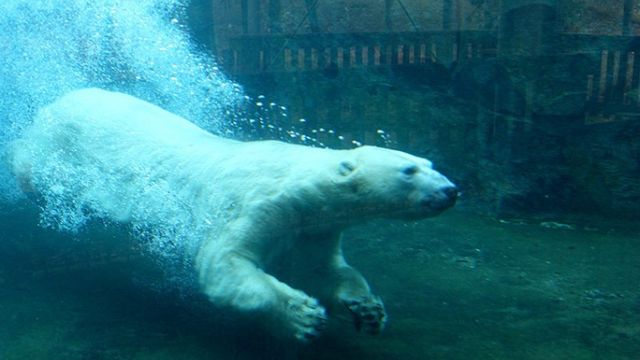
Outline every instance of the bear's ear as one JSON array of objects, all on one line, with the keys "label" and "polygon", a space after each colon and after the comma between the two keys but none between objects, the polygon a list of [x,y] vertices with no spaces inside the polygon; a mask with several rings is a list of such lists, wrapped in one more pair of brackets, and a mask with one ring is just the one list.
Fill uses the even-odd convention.
[{"label": "bear's ear", "polygon": [[352,162],[347,160],[343,161],[341,161],[339,165],[339,171],[340,175],[344,176],[348,176],[349,175],[356,169],[356,165]]}]

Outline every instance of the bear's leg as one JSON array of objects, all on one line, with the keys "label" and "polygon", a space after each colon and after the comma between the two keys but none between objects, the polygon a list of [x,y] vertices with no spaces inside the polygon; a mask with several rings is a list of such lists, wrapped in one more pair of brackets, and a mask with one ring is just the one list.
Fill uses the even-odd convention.
[{"label": "bear's leg", "polygon": [[356,330],[360,331],[361,329],[370,334],[379,334],[384,328],[387,316],[383,303],[380,297],[372,294],[366,281],[362,275],[356,270],[347,264],[343,258],[341,266],[335,268],[334,271],[338,276],[339,282],[336,293],[338,301],[345,306],[352,314]]},{"label": "bear's leg", "polygon": [[327,320],[325,309],[313,298],[301,291],[292,288],[257,267],[255,261],[236,252],[229,252],[225,254],[217,254],[204,260],[199,258],[200,281],[205,293],[211,301],[217,304],[230,306],[246,313],[255,312],[266,317],[274,330],[286,337],[291,337],[304,342],[311,340],[319,336],[326,326]]},{"label": "bear's leg", "polygon": [[372,294],[369,286],[362,274],[347,263],[343,256],[341,242],[341,234],[337,233],[319,235],[317,238],[310,238],[305,244],[305,264],[313,268],[318,278],[327,279],[324,285],[327,289],[318,289],[319,294],[326,291],[325,296],[329,297],[335,305],[344,306],[349,310],[353,317],[354,323],[357,330],[363,330],[368,333],[377,334],[383,330],[386,320],[386,313],[380,297]]}]

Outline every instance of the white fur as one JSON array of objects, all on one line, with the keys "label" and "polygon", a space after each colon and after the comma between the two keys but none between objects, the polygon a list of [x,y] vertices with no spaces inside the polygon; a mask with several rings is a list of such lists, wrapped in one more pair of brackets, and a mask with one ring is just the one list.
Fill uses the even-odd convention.
[{"label": "white fur", "polygon": [[[381,330],[384,323],[384,310],[378,298],[373,296],[365,279],[343,259],[339,235],[346,226],[376,217],[416,219],[434,215],[442,210],[432,209],[420,202],[452,183],[433,169],[429,161],[402,152],[367,146],[351,150],[321,149],[273,141],[239,142],[214,136],[191,123],[158,107],[127,95],[95,89],[86,89],[70,93],[40,111],[33,124],[12,146],[8,157],[13,170],[23,187],[54,196],[60,194],[105,217],[122,222],[144,221],[152,225],[180,218],[180,211],[189,212],[188,222],[206,232],[205,240],[198,244],[195,265],[201,287],[213,302],[245,311],[257,311],[271,316],[284,333],[303,340],[317,335],[325,322],[325,311],[315,298],[280,281],[272,273],[286,273],[285,263],[298,262],[297,269],[313,270],[313,280],[297,279],[327,305],[343,302],[353,311],[374,311],[377,323],[371,325],[373,332]],[[408,175],[402,172],[408,166],[415,166],[418,172]],[[168,199],[181,206],[167,204]]]}]

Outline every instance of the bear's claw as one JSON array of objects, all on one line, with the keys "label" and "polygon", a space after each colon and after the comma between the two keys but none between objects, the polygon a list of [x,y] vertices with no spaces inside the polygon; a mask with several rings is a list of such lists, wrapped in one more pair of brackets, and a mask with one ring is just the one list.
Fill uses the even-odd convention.
[{"label": "bear's claw", "polygon": [[357,332],[364,328],[364,331],[370,334],[379,334],[384,328],[387,316],[382,302],[379,296],[362,296],[357,298],[347,300],[343,302],[347,308],[352,313],[354,321]]},{"label": "bear's claw", "polygon": [[313,298],[308,298],[304,299],[291,299],[287,302],[288,314],[291,314],[291,324],[293,328],[295,338],[300,341],[305,342],[311,341],[319,337],[326,328],[328,319],[324,308]]}]

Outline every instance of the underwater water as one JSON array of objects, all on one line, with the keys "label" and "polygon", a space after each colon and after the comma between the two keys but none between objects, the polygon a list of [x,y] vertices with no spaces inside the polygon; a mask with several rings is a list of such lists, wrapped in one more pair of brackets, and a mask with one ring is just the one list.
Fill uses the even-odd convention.
[{"label": "underwater water", "polygon": [[[636,359],[640,351],[640,245],[637,226],[640,152],[635,102],[638,97],[634,36],[627,36],[619,47],[603,54],[598,47],[553,68],[554,56],[523,57],[522,16],[528,13],[545,28],[547,7],[506,11],[500,48],[515,57],[481,59],[482,46],[458,44],[457,62],[439,45],[381,49],[382,39],[360,53],[350,40],[339,46],[340,36],[322,42],[335,58],[323,64],[322,50],[303,52],[309,38],[295,38],[301,34],[358,32],[364,42],[386,24],[385,31],[404,34],[453,9],[451,0],[427,2],[429,11],[412,13],[417,2],[394,3],[386,16],[375,17],[364,2],[269,2],[218,2],[167,0],[8,0],[0,6],[0,153],[29,126],[38,110],[74,88],[97,87],[128,93],[171,111],[216,134],[239,139],[276,139],[320,147],[352,148],[365,144],[391,147],[428,157],[463,191],[458,206],[433,219],[416,222],[378,221],[349,229],[343,238],[347,261],[362,272],[384,301],[389,318],[385,331],[377,337],[358,332],[344,313],[331,320],[325,335],[308,345],[284,342],[256,327],[254,322],[212,308],[192,283],[193,262],[180,256],[186,244],[198,244],[204,235],[184,205],[162,186],[146,189],[165,210],[162,224],[136,219],[130,224],[117,224],[52,191],[37,200],[23,193],[5,164],[0,160],[0,359]],[[259,48],[252,35],[277,35],[285,32],[284,43],[274,42],[282,56],[263,51],[259,61],[262,74],[243,66],[241,56]],[[490,1],[475,1],[466,22],[485,20],[489,32],[497,27]],[[253,26],[250,20],[266,12],[286,14]],[[600,31],[572,18],[576,32]],[[88,183],[99,182],[109,174],[83,173]],[[217,44],[206,43],[207,33],[216,31]],[[573,71],[582,77],[570,83],[564,76]],[[235,49],[234,35],[248,34]],[[388,67],[366,68],[388,60]],[[235,11],[245,17],[244,21],[230,17]],[[322,14],[336,21],[323,25]],[[452,30],[444,19],[437,26]],[[558,4],[558,19],[566,5]]]},{"label": "underwater water", "polygon": [[0,309],[3,326],[0,330],[0,355],[5,359],[284,359],[431,359],[633,359],[640,350],[640,325],[637,261],[639,254],[636,235],[598,223],[574,229],[551,229],[533,221],[500,221],[496,219],[452,212],[439,218],[411,224],[381,222],[351,230],[346,236],[345,251],[348,258],[369,278],[372,286],[384,297],[390,319],[383,335],[374,337],[354,332],[348,318],[335,319],[326,335],[315,343],[297,349],[256,333],[254,329],[230,324],[225,314],[209,313],[168,293],[161,296],[141,283],[157,280],[153,272],[144,271],[145,277],[131,279],[140,270],[140,256],[131,250],[108,245],[115,235],[103,229],[92,229],[93,245],[72,243],[56,232],[34,228],[34,209],[2,216],[2,254],[11,254],[0,266]]}]

